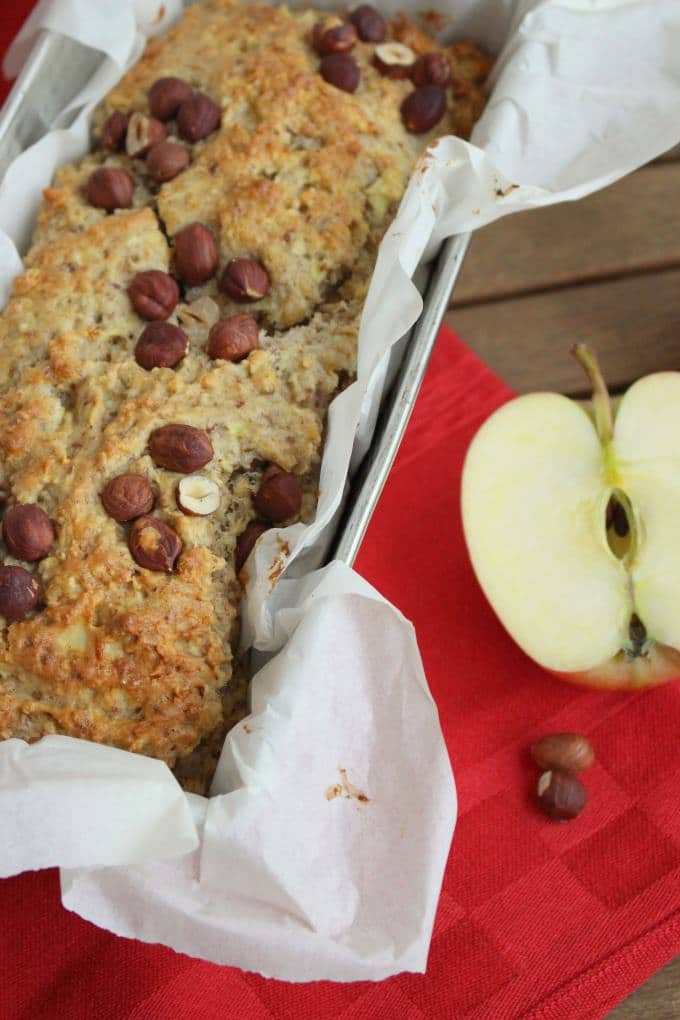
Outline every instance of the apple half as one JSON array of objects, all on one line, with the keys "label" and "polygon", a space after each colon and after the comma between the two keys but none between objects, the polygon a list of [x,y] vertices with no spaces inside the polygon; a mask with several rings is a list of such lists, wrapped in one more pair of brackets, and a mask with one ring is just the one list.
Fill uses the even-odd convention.
[{"label": "apple half", "polygon": [[462,515],[466,544],[480,585],[503,625],[521,648],[542,667],[578,684],[615,689],[635,689],[680,677],[680,372],[664,372],[644,377],[631,386],[619,403],[615,415],[595,356],[584,344],[573,349],[593,384],[592,414],[570,399],[555,393],[536,393],[519,397],[502,406],[480,428],[468,450],[462,476]]}]

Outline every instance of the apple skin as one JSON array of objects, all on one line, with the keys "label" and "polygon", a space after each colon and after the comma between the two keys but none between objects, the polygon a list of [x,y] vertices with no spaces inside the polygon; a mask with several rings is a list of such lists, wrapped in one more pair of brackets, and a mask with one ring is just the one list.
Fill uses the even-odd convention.
[{"label": "apple skin", "polygon": [[663,685],[680,677],[680,653],[672,648],[655,643],[650,649],[645,658],[636,658],[626,662],[611,660],[589,670],[571,673],[566,673],[550,670],[551,675],[570,683],[591,689],[631,692]]},{"label": "apple skin", "polygon": [[[680,373],[658,373],[635,382],[617,406],[616,423],[596,358],[583,345],[577,355],[594,385],[593,414],[559,394],[537,393],[515,398],[490,415],[471,442],[463,469],[461,503],[464,535],[473,569],[482,590],[508,634],[532,660],[556,678],[580,686],[609,691],[638,691],[680,678],[680,378]],[[627,552],[617,550],[617,539],[606,535],[605,511],[612,496],[625,502],[632,540]],[[633,620],[643,629],[641,638],[631,626]]]}]

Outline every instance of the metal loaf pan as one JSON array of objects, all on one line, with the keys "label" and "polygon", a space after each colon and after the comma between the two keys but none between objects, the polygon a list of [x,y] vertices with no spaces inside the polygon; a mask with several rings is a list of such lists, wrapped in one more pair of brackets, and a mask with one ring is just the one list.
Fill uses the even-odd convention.
[{"label": "metal loaf pan", "polygon": [[[447,239],[423,276],[424,307],[421,315],[406,337],[396,346],[390,367],[391,383],[384,396],[371,447],[350,482],[349,491],[328,556],[351,565],[354,561],[397,452],[416,400],[435,341],[469,242],[469,234]],[[0,114],[0,179],[13,159],[47,132],[56,118],[86,85],[101,62],[101,54],[54,31],[42,31]],[[59,127],[69,127],[69,122],[62,117]]]}]

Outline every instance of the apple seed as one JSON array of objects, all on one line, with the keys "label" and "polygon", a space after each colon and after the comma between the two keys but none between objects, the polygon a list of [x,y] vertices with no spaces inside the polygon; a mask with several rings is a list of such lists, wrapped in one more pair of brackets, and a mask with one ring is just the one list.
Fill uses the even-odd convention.
[{"label": "apple seed", "polygon": [[625,537],[629,532],[629,524],[627,515],[624,507],[619,502],[615,501],[613,513],[613,524],[614,530],[619,537]]},{"label": "apple seed", "polygon": [[632,614],[629,625],[629,637],[634,646],[637,650],[637,654],[640,654],[640,650],[647,638],[647,632],[645,626],[636,614]]}]

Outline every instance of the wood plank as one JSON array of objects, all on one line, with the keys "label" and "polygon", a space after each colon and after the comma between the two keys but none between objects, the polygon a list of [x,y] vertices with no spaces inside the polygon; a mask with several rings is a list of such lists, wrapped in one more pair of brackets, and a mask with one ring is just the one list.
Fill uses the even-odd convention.
[{"label": "wood plank", "polygon": [[651,978],[608,1015],[608,1020],[677,1020],[680,1015],[680,957],[677,958]]},{"label": "wood plank", "polygon": [[676,145],[659,156],[654,162],[656,163],[663,162],[676,161],[680,160],[680,145]]},{"label": "wood plank", "polygon": [[576,341],[589,342],[600,355],[605,376],[612,389],[620,389],[643,374],[666,369],[680,370],[680,269],[601,283],[566,288],[548,293],[450,310],[445,320],[485,362],[518,392],[546,389],[581,395],[586,388],[582,370],[568,352]]},{"label": "wood plank", "polygon": [[480,230],[474,236],[454,292],[455,306],[593,280],[656,270],[680,265],[680,161],[648,166],[611,186],[578,202],[571,202],[509,216]]}]

